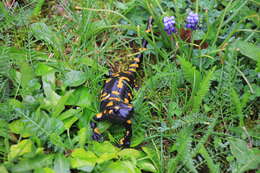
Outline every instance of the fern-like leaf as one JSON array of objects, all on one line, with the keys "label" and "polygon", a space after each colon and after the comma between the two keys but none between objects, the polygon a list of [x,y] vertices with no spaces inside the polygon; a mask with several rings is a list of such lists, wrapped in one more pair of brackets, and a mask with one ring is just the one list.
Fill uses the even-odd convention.
[{"label": "fern-like leaf", "polygon": [[197,171],[194,165],[191,154],[191,145],[192,139],[191,137],[192,129],[190,126],[184,128],[179,132],[177,136],[177,140],[173,147],[172,147],[171,151],[176,151],[178,152],[177,156],[169,161],[168,170],[169,173],[172,172],[177,172],[177,169],[176,169],[180,161],[192,172],[194,172],[196,173]]},{"label": "fern-like leaf", "polygon": [[192,64],[183,58],[179,58],[181,66],[182,67],[185,79],[193,85],[193,91],[197,91],[196,90],[201,80],[201,75],[199,71],[197,70],[196,69]]},{"label": "fern-like leaf", "polygon": [[241,99],[240,98],[238,94],[237,93],[233,87],[231,90],[231,92],[230,96],[234,107],[235,116],[239,118],[240,124],[240,126],[244,126],[244,122],[243,117],[244,119],[243,109],[246,105],[249,99],[249,94],[248,92],[243,95]]},{"label": "fern-like leaf", "polygon": [[213,74],[215,70],[215,68],[213,68],[213,69],[209,71],[205,78],[203,80],[199,85],[199,86],[198,90],[196,94],[192,99],[193,99],[192,102],[193,103],[192,108],[192,112],[198,112],[203,99],[208,92],[209,91],[210,83],[211,80],[213,76]]}]

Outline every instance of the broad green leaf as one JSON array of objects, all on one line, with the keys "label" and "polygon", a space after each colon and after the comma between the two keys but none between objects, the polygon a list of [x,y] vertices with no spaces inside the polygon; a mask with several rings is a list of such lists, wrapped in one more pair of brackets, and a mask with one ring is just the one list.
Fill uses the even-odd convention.
[{"label": "broad green leaf", "polygon": [[44,93],[46,97],[45,101],[47,105],[51,106],[53,105],[57,105],[58,101],[60,100],[60,96],[55,92],[55,73],[49,73],[47,74],[43,76],[42,75],[42,80]]},{"label": "broad green leaf", "polygon": [[136,159],[140,158],[145,156],[145,154],[141,151],[129,148],[130,149],[124,149],[119,152],[118,151],[118,156],[122,157],[123,158],[130,158],[132,157]]},{"label": "broad green leaf", "polygon": [[108,165],[103,172],[104,173],[135,173],[135,167],[131,162],[125,161],[115,161],[117,162],[113,162]]},{"label": "broad green leaf", "polygon": [[80,129],[78,133],[79,140],[79,144],[81,148],[85,148],[84,147],[86,143],[87,135],[87,129],[88,128],[84,127]]},{"label": "broad green leaf", "polygon": [[95,99],[90,93],[88,88],[84,87],[79,87],[81,88],[76,89],[70,96],[66,103],[66,105],[72,105],[77,106],[90,108]]},{"label": "broad green leaf", "polygon": [[153,150],[150,148],[146,147],[142,147],[142,150],[146,153],[148,158],[152,161],[153,165],[157,168],[155,169],[159,168],[159,159],[155,150]]},{"label": "broad green leaf", "polygon": [[97,157],[93,152],[84,150],[83,148],[77,148],[75,149],[74,149],[71,155],[73,158],[77,158],[81,159],[92,160],[94,163],[95,161],[97,158]]},{"label": "broad green leaf", "polygon": [[142,170],[150,172],[157,172],[156,168],[154,166],[151,162],[152,161],[150,161],[146,159],[144,160],[137,161],[137,166]]},{"label": "broad green leaf", "polygon": [[[43,171],[44,169],[44,173],[56,173],[53,169],[49,168],[44,168]],[[42,169],[42,168],[41,167],[41,169]]]},{"label": "broad green leaf", "polygon": [[49,66],[44,63],[37,63],[35,69],[35,74],[38,76],[42,76],[54,71],[54,69],[53,68]]},{"label": "broad green leaf", "polygon": [[234,47],[238,50],[244,55],[256,61],[259,61],[260,57],[260,47],[257,46],[251,43],[245,41],[239,40],[234,43],[233,44]]},{"label": "broad green leaf", "polygon": [[68,159],[66,158],[65,157],[63,154],[60,154],[56,155],[56,157],[54,163],[54,167],[55,173],[70,173],[70,164]]},{"label": "broad green leaf", "polygon": [[65,106],[66,103],[72,93],[72,91],[68,91],[64,96],[61,96],[57,103],[53,108],[54,108],[53,111],[52,116],[55,117],[59,116],[60,113],[64,110]]},{"label": "broad green leaf", "polygon": [[31,140],[27,139],[25,140],[20,141],[18,144],[16,144],[11,146],[10,151],[8,154],[8,160],[11,160],[19,156],[21,156],[27,153],[28,153],[32,152],[33,148],[33,144]]},{"label": "broad green leaf", "polygon": [[9,127],[10,131],[14,133],[19,134],[23,137],[28,137],[32,135],[33,134],[29,132],[31,131],[27,128],[26,127],[26,122],[25,124],[24,120],[20,119],[16,120],[15,120],[10,123],[9,122]]},{"label": "broad green leaf", "polygon": [[63,40],[60,34],[57,33],[53,31],[44,23],[38,22],[40,23],[35,23],[31,25],[32,34],[39,40],[42,40],[47,43],[47,45],[51,46],[53,49],[55,54],[60,55],[62,55],[64,51],[64,45]]},{"label": "broad green leaf", "polygon": [[67,130],[68,129],[78,120],[78,117],[75,116],[70,118],[69,118],[63,121],[64,122],[64,126]]},{"label": "broad green leaf", "polygon": [[81,71],[77,71],[73,70],[71,71],[66,73],[65,76],[65,80],[64,82],[65,86],[75,87],[81,85],[85,82],[87,78],[86,73],[85,73]]},{"label": "broad green leaf", "polygon": [[90,160],[81,159],[77,158],[72,158],[70,159],[71,167],[74,168],[87,172],[91,172],[94,168],[95,166],[95,162],[93,162]]},{"label": "broad green leaf", "polygon": [[24,159],[16,164],[12,166],[11,171],[12,173],[23,172],[29,172],[34,169],[40,168],[47,167],[47,166],[52,164],[53,156],[54,155],[39,155],[29,159]]},{"label": "broad green leaf", "polygon": [[67,129],[69,129],[73,123],[74,124],[78,119],[78,117],[80,117],[82,113],[81,111],[83,110],[79,109],[69,109],[69,110],[63,113],[59,116],[58,115],[58,119],[62,120],[64,124],[64,127]]},{"label": "broad green leaf", "polygon": [[131,142],[131,147],[133,147],[137,146],[143,142],[145,138],[144,133],[140,132],[138,133],[132,137]]},{"label": "broad green leaf", "polygon": [[4,165],[0,165],[0,172],[3,173],[8,173],[8,172]]},{"label": "broad green leaf", "polygon": [[63,120],[65,120],[69,118],[73,117],[77,114],[79,114],[79,112],[83,110],[80,109],[70,109],[62,113],[58,116],[58,119]]},{"label": "broad green leaf", "polygon": [[102,143],[94,142],[93,145],[93,151],[99,156],[100,156],[105,153],[117,153],[119,150],[120,149],[116,147],[109,142],[107,141],[106,141]]},{"label": "broad green leaf", "polygon": [[106,153],[101,154],[97,160],[97,163],[100,164],[109,160],[115,159],[119,157],[118,156],[116,152],[114,153],[110,153],[106,152]]},{"label": "broad green leaf", "polygon": [[71,155],[70,161],[72,168],[76,168],[83,171],[90,172],[93,170],[97,160],[97,156],[92,152],[90,151],[85,151],[85,150],[81,148],[78,148],[74,150]]},{"label": "broad green leaf", "polygon": [[240,139],[236,139],[238,138],[234,139],[230,139],[229,141],[231,150],[231,152],[235,157],[237,161],[238,165],[237,172],[241,172],[241,173],[251,169],[257,169],[260,163],[260,159],[259,155],[260,151],[258,148],[257,150],[249,149],[246,142]]}]

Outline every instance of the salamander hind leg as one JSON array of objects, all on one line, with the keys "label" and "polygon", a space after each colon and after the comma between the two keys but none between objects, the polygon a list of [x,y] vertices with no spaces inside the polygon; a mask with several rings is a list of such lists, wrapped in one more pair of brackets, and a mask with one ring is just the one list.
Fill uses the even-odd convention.
[{"label": "salamander hind leg", "polygon": [[127,120],[124,124],[124,126],[126,130],[125,135],[119,142],[118,146],[124,148],[128,148],[130,147],[130,143],[132,135],[132,124],[131,120]]}]

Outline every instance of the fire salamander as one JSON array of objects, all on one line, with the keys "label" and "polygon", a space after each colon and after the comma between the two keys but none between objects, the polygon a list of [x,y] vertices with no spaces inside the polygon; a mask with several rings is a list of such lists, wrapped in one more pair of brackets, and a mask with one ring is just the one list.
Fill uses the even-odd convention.
[{"label": "fire salamander", "polygon": [[[91,127],[93,130],[93,134],[92,136],[93,140],[100,141],[102,137],[101,133],[97,127],[97,122],[104,121],[102,120],[107,120],[113,123],[121,124],[125,127],[126,131],[124,137],[120,141],[118,145],[120,147],[130,147],[130,139],[132,135],[132,126],[131,128],[132,123],[131,118],[133,114],[134,109],[131,101],[133,96],[131,90],[134,86],[134,81],[137,69],[139,68],[141,61],[143,57],[143,53],[142,52],[146,49],[147,43],[146,39],[142,39],[142,48],[140,48],[141,52],[134,59],[129,66],[127,71],[120,72],[111,74],[105,82],[103,89],[101,93],[101,98],[100,113],[96,114],[93,121],[90,122]],[[146,32],[151,32],[151,28],[153,20],[151,17],[149,17]]]}]

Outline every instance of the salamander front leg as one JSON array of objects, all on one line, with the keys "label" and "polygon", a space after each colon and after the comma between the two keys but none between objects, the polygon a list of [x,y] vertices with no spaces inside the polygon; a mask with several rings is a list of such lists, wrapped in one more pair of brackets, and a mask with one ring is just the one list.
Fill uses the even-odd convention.
[{"label": "salamander front leg", "polygon": [[97,123],[96,122],[104,120],[103,119],[102,116],[103,114],[102,113],[98,113],[94,118],[95,122],[93,121],[90,122],[90,125],[93,131],[92,139],[97,141],[101,141],[102,140],[102,136],[98,128],[97,127]]},{"label": "salamander front leg", "polygon": [[124,126],[126,130],[125,135],[119,142],[119,147],[127,148],[130,147],[130,142],[132,135],[132,124],[131,120],[127,120],[124,124]]}]

